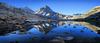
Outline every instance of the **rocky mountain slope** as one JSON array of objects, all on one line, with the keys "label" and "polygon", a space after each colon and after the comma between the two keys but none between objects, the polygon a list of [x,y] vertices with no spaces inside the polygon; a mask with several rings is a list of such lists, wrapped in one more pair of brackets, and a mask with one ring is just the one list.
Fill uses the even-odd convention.
[{"label": "rocky mountain slope", "polygon": [[34,11],[28,8],[18,8],[8,5],[5,3],[0,2],[0,34],[3,34],[11,32],[11,31],[20,30],[20,27],[21,29],[22,27],[21,31],[22,30],[26,31],[24,29],[28,30],[26,29],[28,28],[27,25],[31,26],[28,24],[24,24],[25,20],[34,18],[34,20],[38,20],[36,19],[40,20],[44,20],[45,18],[40,17],[34,14]]}]

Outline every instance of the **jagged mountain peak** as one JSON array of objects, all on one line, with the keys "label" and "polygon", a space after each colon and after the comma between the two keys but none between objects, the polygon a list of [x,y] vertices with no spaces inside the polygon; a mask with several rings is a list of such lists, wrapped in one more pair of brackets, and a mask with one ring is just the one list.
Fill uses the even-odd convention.
[{"label": "jagged mountain peak", "polygon": [[53,10],[47,5],[43,6],[45,7],[40,8],[41,11],[46,11],[51,12]]},{"label": "jagged mountain peak", "polygon": [[57,12],[53,11],[48,5],[45,5],[45,6],[36,11],[36,14],[42,17],[45,17],[53,19],[57,19],[58,15],[57,17]]},{"label": "jagged mountain peak", "polygon": [[52,9],[47,5],[45,5],[44,8],[47,9]]},{"label": "jagged mountain peak", "polygon": [[41,14],[46,13],[47,14],[48,13],[53,14],[57,13],[55,12],[47,5],[46,5],[35,12],[38,14]]}]

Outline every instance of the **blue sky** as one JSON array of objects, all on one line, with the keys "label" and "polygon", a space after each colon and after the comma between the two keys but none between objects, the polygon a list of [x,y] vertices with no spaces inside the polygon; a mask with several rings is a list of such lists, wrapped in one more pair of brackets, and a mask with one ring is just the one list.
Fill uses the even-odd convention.
[{"label": "blue sky", "polygon": [[58,12],[63,14],[70,15],[78,13],[84,13],[91,9],[92,8],[96,6],[100,6],[100,0],[0,0],[0,2],[4,2],[10,5],[18,7],[28,7],[35,11],[36,10],[46,5],[48,5],[53,11]]}]

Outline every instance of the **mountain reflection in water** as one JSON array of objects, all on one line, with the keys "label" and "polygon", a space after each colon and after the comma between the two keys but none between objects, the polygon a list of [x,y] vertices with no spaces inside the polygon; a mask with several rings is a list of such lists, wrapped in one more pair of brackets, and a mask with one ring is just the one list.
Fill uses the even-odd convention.
[{"label": "mountain reflection in water", "polygon": [[[69,40],[75,40],[74,42],[77,40],[79,41],[81,38],[82,40],[93,40],[93,42],[96,42],[96,40],[93,39],[100,37],[100,34],[97,34],[95,30],[96,28],[99,28],[95,26],[91,27],[92,25],[89,25],[88,23],[85,22],[75,22],[75,21],[68,21],[68,22],[64,21],[62,22],[61,20],[59,23],[56,24],[54,23],[53,27],[54,26],[54,28],[52,29],[48,33],[45,34],[44,32],[41,32],[37,29],[36,28],[33,28],[26,32],[25,32],[25,34],[21,34],[19,31],[15,31],[8,34],[4,36],[0,36],[0,43],[9,43],[10,42],[10,43],[18,43],[19,42],[19,43],[29,43],[30,42],[30,43],[33,43],[34,42],[34,43],[40,43],[40,42],[42,43],[43,42],[43,43],[49,43],[55,40],[57,41],[59,39],[59,40],[62,40],[65,41],[63,43],[67,41],[68,42]],[[56,26],[54,26],[55,24]],[[88,24],[88,25],[87,25]],[[50,42],[49,42],[50,41]],[[78,43],[78,42],[77,43]]]}]

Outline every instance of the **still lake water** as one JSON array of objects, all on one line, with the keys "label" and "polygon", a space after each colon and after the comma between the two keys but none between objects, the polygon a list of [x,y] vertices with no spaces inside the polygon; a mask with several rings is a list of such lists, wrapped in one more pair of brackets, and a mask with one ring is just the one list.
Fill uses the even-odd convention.
[{"label": "still lake water", "polygon": [[88,28],[83,25],[79,24],[75,24],[69,23],[70,24],[66,24],[55,27],[46,34],[44,34],[44,33],[39,31],[38,29],[34,28],[33,28],[26,32],[26,34],[20,34],[20,32],[18,30],[10,33],[4,36],[0,36],[0,43],[13,43],[17,41],[20,43],[27,43],[31,41],[35,42],[37,39],[39,41],[44,39],[48,40],[53,38],[62,37],[62,39],[67,40],[76,39],[74,38],[88,39],[92,39],[96,37],[100,37],[100,34],[98,34],[94,31],[89,28]]}]

